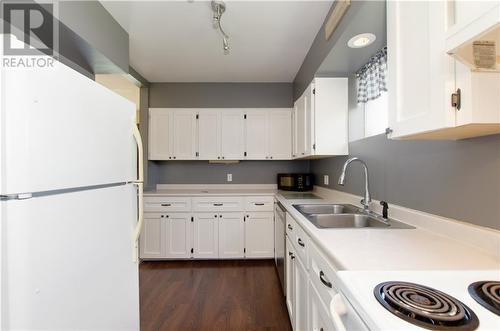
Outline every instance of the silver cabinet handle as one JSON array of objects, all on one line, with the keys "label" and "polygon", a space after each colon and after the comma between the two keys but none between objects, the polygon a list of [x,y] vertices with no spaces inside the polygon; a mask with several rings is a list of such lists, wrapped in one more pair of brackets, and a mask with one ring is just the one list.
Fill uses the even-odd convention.
[{"label": "silver cabinet handle", "polygon": [[297,241],[300,246],[304,247],[305,246],[304,242],[300,239],[302,238],[300,238],[299,237]]}]

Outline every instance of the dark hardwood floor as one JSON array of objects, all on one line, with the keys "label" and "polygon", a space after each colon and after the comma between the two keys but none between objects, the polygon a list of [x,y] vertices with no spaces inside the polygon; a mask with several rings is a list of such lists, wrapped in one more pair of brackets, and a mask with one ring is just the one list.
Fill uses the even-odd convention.
[{"label": "dark hardwood floor", "polygon": [[292,330],[273,260],[243,260],[239,261],[201,261],[143,262],[140,266],[140,291],[141,331],[172,330],[178,331],[191,330],[281,330]]}]

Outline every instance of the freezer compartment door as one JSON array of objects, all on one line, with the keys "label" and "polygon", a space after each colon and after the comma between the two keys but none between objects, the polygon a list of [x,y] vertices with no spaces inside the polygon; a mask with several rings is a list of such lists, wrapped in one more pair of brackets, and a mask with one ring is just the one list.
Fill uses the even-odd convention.
[{"label": "freezer compartment door", "polygon": [[136,187],[129,184],[115,187],[34,198],[26,200],[1,201],[2,223],[2,301],[2,330],[139,330],[139,307],[138,264],[132,262],[132,235],[136,223],[137,197]]},{"label": "freezer compartment door", "polygon": [[135,124],[135,107],[133,103],[55,60],[53,68],[32,69],[6,68],[1,69],[1,99],[0,140],[1,166],[0,186],[1,194],[14,194],[28,192],[36,192],[136,180],[136,147],[132,131]]}]

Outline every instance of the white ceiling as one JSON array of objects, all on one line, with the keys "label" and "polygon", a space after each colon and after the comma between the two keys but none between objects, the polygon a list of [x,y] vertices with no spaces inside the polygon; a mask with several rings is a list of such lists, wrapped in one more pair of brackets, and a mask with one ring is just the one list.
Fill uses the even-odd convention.
[{"label": "white ceiling", "polygon": [[292,82],[304,59],[332,4],[332,1],[226,1],[227,9],[221,21],[223,27],[230,37],[231,55],[223,55],[221,35],[212,27],[212,13],[209,1],[102,1],[104,6],[129,34],[130,40],[130,65],[150,82]]}]

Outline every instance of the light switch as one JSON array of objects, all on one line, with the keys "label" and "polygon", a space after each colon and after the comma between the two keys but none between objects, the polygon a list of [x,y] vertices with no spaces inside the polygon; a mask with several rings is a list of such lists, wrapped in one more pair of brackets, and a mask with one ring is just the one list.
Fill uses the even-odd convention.
[{"label": "light switch", "polygon": [[324,175],[324,185],[329,185],[329,175]]},{"label": "light switch", "polygon": [[227,174],[227,181],[230,182],[232,181],[232,174]]}]

